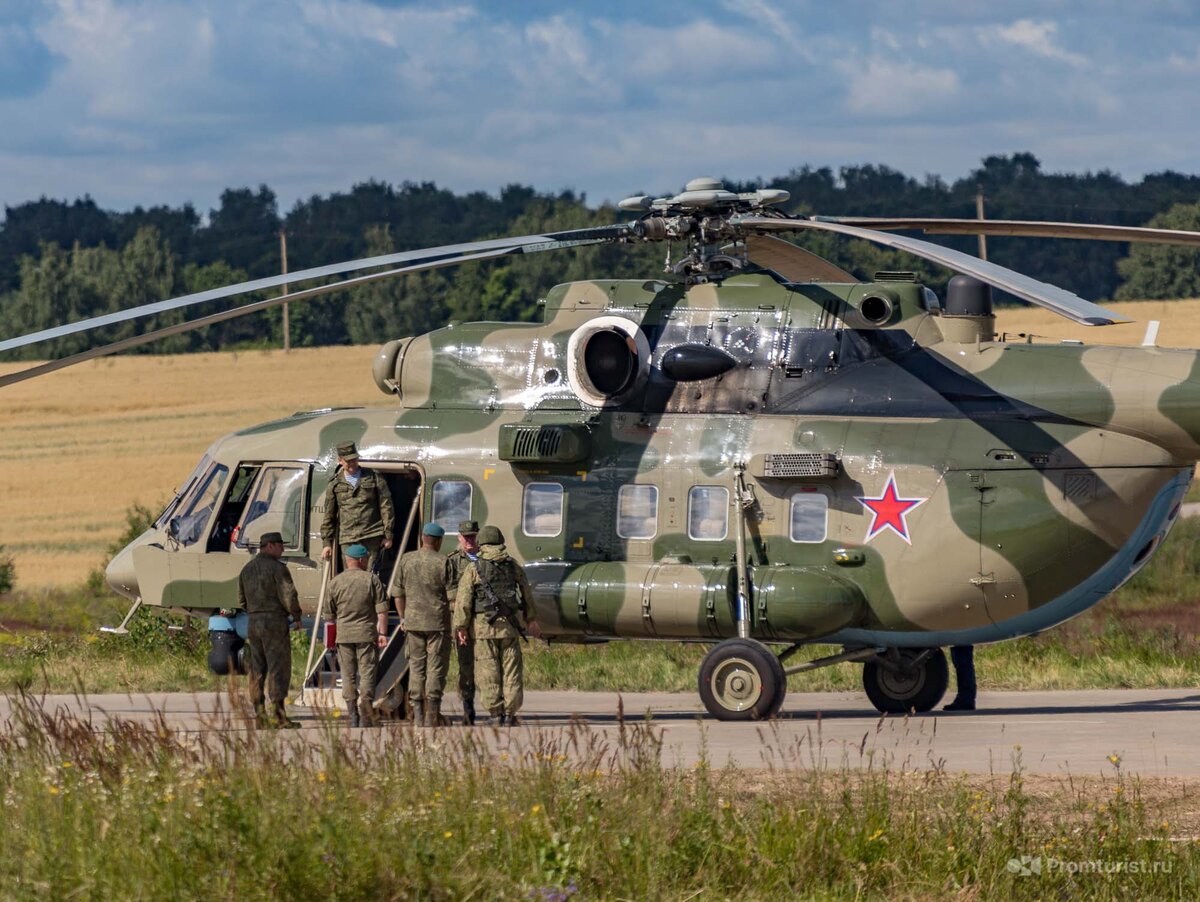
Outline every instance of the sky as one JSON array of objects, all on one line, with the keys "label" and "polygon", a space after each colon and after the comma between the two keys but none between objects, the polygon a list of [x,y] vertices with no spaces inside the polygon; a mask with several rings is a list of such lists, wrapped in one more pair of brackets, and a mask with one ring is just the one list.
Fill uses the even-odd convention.
[{"label": "sky", "polygon": [[300,198],[342,190],[366,179],[432,181],[460,192],[523,182],[547,191],[574,188],[594,203],[640,193],[670,194],[695,176],[768,179],[803,165],[885,164],[913,176],[964,177],[988,154],[1032,151],[1048,171],[1110,170],[1131,181],[1164,169],[1200,173],[1200,3],[907,0],[674,0],[543,2],[391,2],[364,0],[0,0],[0,204],[9,206],[44,196],[71,199],[88,193],[106,208],[192,201],[201,212],[215,206],[223,188],[266,183],[277,192],[283,212]]}]

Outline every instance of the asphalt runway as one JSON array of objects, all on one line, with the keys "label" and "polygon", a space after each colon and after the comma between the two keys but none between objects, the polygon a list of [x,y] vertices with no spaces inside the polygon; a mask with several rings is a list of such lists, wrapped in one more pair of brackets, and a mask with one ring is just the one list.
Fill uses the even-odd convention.
[{"label": "asphalt runway", "polygon": [[[691,766],[704,757],[715,767],[731,763],[749,769],[885,766],[905,770],[1008,775],[1019,764],[1024,773],[1066,776],[1113,775],[1109,755],[1119,755],[1123,771],[1149,777],[1200,777],[1200,689],[1122,690],[981,693],[979,711],[968,713],[934,713],[908,717],[880,716],[860,693],[789,693],[780,719],[766,723],[721,723],[706,717],[696,695],[684,693],[602,693],[559,691],[527,693],[522,726],[502,730],[486,725],[417,731],[430,742],[472,732],[497,751],[520,752],[553,743],[565,750],[582,747],[578,738],[582,730],[592,743],[618,744],[621,708],[626,728],[649,721],[665,764]],[[245,718],[231,713],[229,698],[216,693],[139,695],[46,696],[41,702],[46,712],[88,715],[95,729],[104,730],[111,719],[153,722],[159,717],[170,727],[188,731],[249,729]],[[298,707],[293,713],[305,726],[289,735],[318,740],[333,726],[326,714]],[[406,724],[355,732],[368,741],[385,742]],[[0,697],[0,718],[12,714],[12,699]],[[457,714],[452,695],[447,701],[447,714]]]}]

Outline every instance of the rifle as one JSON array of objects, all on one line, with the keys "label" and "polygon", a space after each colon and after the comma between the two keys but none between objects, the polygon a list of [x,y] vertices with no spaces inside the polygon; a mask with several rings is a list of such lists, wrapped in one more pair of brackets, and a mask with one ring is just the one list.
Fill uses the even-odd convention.
[{"label": "rifle", "polygon": [[502,601],[484,575],[477,557],[472,562],[486,598],[484,609],[488,625],[494,625],[498,619],[503,618],[515,629],[523,640],[528,642],[528,635],[525,629],[520,623],[510,605]]}]

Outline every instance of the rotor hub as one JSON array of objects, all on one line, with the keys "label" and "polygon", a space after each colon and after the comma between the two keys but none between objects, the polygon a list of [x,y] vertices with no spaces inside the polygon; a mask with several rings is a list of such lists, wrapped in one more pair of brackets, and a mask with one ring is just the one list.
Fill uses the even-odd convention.
[{"label": "rotor hub", "polygon": [[717,179],[703,177],[690,180],[681,194],[656,198],[649,195],[634,196],[621,201],[618,208],[630,212],[644,212],[643,217],[631,225],[633,237],[647,241],[685,241],[688,253],[674,262],[668,249],[665,271],[681,276],[690,284],[718,280],[745,268],[749,262],[742,234],[729,220],[735,215],[783,215],[775,207],[788,201],[791,193],[781,189],[766,188],[744,193],[731,192]]}]

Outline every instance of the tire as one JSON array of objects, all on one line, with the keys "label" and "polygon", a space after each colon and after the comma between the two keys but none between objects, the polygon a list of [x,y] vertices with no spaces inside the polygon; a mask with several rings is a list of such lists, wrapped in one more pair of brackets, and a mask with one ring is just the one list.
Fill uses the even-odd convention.
[{"label": "tire", "polygon": [[948,687],[949,675],[946,659],[942,649],[932,649],[920,663],[914,666],[910,663],[923,649],[899,649],[902,667],[908,665],[900,674],[874,660],[865,663],[863,674],[863,683],[866,694],[878,711],[891,714],[922,713],[932,710],[942,699]]},{"label": "tire", "polygon": [[736,638],[722,641],[707,654],[700,668],[698,679],[699,694],[706,709],[714,718],[724,721],[747,721],[764,719],[773,715],[782,704],[786,681],[783,677],[783,669],[778,659],[765,645],[755,640]]}]

